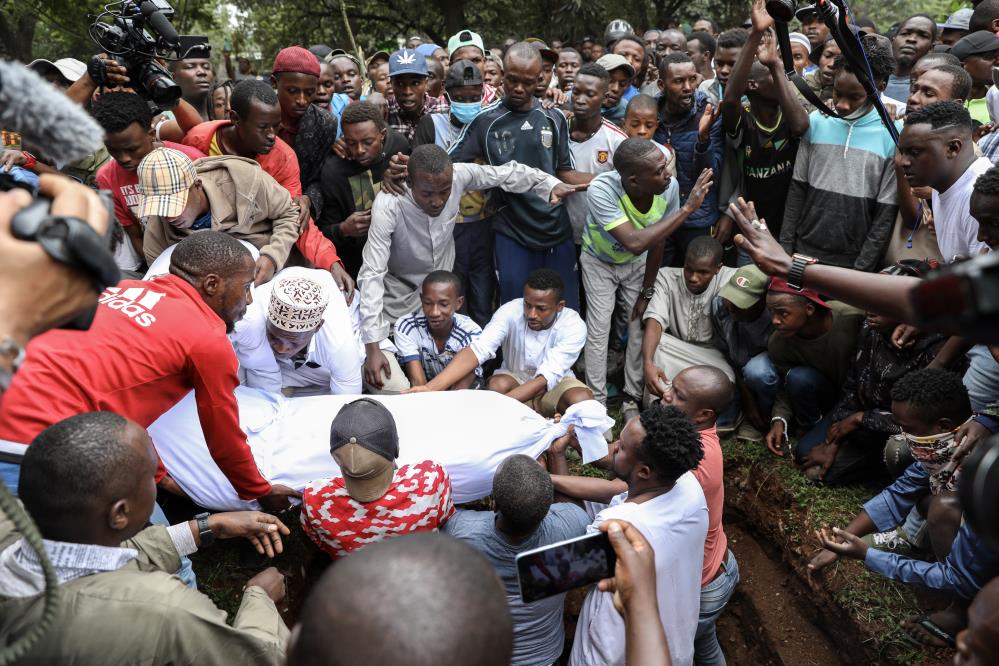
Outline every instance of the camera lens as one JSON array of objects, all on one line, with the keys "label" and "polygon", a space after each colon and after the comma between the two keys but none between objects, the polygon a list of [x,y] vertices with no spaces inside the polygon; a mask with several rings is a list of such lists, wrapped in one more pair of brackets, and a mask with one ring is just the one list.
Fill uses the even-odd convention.
[{"label": "camera lens", "polygon": [[145,89],[148,96],[160,109],[171,109],[176,106],[182,95],[181,87],[175,83],[166,70],[153,62],[147,62],[142,65],[139,75],[142,85]]},{"label": "camera lens", "polygon": [[976,448],[962,464],[959,482],[959,499],[965,514],[965,518],[978,535],[985,539],[994,548],[999,548],[999,434],[978,444]]},{"label": "camera lens", "polygon": [[786,23],[791,21],[794,17],[796,5],[795,0],[767,0],[765,7],[767,12],[776,20],[781,21]]}]

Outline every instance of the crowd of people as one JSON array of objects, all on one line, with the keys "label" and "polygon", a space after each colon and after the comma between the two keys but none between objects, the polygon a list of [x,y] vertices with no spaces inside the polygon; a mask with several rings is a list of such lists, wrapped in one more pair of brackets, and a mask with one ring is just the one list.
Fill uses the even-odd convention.
[{"label": "crowd of people", "polygon": [[[849,50],[809,4],[798,10],[783,54],[774,19],[754,0],[743,25],[724,30],[710,18],[642,31],[619,19],[575,45],[532,37],[491,46],[473,29],[461,29],[440,46],[414,36],[370,57],[325,45],[287,46],[259,68],[226,50],[221,68],[204,41],[185,41],[168,70],[183,94],[175,110],[157,109],[108,54],[27,65],[90,114],[104,131],[104,148],[72,164],[52,163],[14,128],[4,131],[0,170],[14,191],[0,196],[0,235],[36,188],[54,200],[52,212],[82,218],[107,236],[123,280],[102,292],[90,328],[49,330],[96,296],[72,272],[37,269],[45,254],[2,255],[8,274],[40,281],[0,300],[7,329],[0,331],[0,477],[44,536],[45,558],[9,520],[0,524],[0,623],[9,643],[44,619],[52,629],[22,657],[87,663],[184,662],[435,664],[725,664],[715,625],[739,582],[739,565],[725,537],[723,437],[754,440],[818,485],[865,483],[881,488],[849,524],[817,532],[811,574],[846,556],[889,579],[942,592],[950,605],[904,621],[903,631],[917,646],[958,650],[958,664],[999,660],[995,626],[999,552],[966,521],[956,491],[963,460],[999,427],[999,348],[916,326],[906,305],[880,285],[914,285],[939,268],[999,247],[999,0],[982,0],[944,20],[918,13],[887,27],[852,18]],[[419,437],[401,437],[390,401],[455,390],[501,393],[549,420],[575,418],[539,457],[512,454],[493,468],[489,511],[456,505],[458,470],[399,446],[434,437],[434,422],[454,414],[428,412]],[[281,553],[290,530],[275,514],[295,505],[305,534],[334,563],[313,590],[292,633],[278,611],[286,592],[281,572],[271,566],[247,582],[233,623],[200,591],[188,556],[218,539],[243,537],[269,558]],[[294,488],[267,478],[271,463],[247,438],[265,424],[236,398],[252,391],[281,404],[326,395],[355,396],[332,417],[328,452],[339,472]],[[192,392],[209,455],[237,495],[261,511],[203,512],[171,526],[158,501],[186,493],[184,471],[165,464],[147,430]],[[564,594],[524,602],[515,563],[518,554],[603,530],[619,557],[613,575],[588,591],[571,640],[563,634]],[[597,456],[579,431],[609,404],[622,413]],[[479,429],[504,430],[487,413],[466,415],[470,448]],[[62,602],[54,617],[46,610],[46,587],[56,585]],[[579,475],[573,449],[605,475]],[[2,236],[0,253],[29,252]]]}]

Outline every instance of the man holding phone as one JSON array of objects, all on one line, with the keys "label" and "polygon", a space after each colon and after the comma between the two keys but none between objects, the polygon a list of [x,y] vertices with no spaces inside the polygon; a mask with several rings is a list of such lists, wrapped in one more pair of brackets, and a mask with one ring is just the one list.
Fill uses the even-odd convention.
[{"label": "man holding phone", "polygon": [[559,594],[531,603],[522,602],[515,560],[518,554],[583,535],[590,521],[585,511],[571,503],[552,503],[553,488],[550,476],[533,458],[525,455],[515,455],[508,458],[499,466],[493,479],[492,496],[495,511],[472,511],[459,509],[443,527],[443,531],[473,547],[489,561],[504,584],[513,621],[514,645],[511,666],[530,666],[556,663],[564,647],[563,609],[565,594]]},{"label": "man holding phone", "polygon": [[[619,480],[569,476],[562,456],[549,456],[549,462],[557,473],[552,476],[554,490],[569,497],[607,504],[588,528],[595,533],[606,520],[619,519],[632,523],[650,543],[655,553],[657,590],[661,621],[669,643],[670,655],[674,663],[692,664],[694,656],[694,639],[697,627],[704,545],[708,527],[708,509],[701,486],[691,473],[704,457],[699,434],[689,419],[677,407],[654,405],[629,421],[612,447],[612,467]],[[594,589],[587,594],[577,626],[570,662],[573,666],[621,665],[625,664],[625,624],[613,606],[612,594]],[[563,451],[568,442],[563,439],[556,443]]]}]

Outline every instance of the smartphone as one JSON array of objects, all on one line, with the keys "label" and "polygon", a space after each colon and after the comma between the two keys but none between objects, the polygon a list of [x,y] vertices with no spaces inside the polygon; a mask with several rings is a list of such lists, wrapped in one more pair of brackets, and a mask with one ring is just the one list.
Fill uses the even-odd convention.
[{"label": "smartphone", "polygon": [[524,603],[530,603],[565,592],[571,589],[596,583],[602,579],[612,577],[616,562],[616,555],[605,531],[560,542],[552,545],[523,552],[516,557],[516,561],[521,597]]}]

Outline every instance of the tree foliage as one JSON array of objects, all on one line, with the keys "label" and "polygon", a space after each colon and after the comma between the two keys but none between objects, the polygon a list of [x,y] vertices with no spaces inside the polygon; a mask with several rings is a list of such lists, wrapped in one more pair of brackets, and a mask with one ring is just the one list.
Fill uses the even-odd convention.
[{"label": "tree foliage", "polygon": [[[225,38],[231,39],[234,50],[267,64],[277,50],[287,45],[324,43],[335,47],[352,48],[343,17],[345,11],[358,46],[368,53],[378,49],[393,49],[410,34],[419,34],[441,45],[456,31],[469,26],[481,33],[488,44],[498,44],[507,38],[535,36],[572,42],[586,35],[601,36],[608,21],[623,17],[638,29],[651,26],[666,27],[708,15],[724,26],[735,26],[748,16],[749,0],[479,0],[473,3],[462,0],[230,0],[226,4],[209,0],[172,0],[177,13],[172,22],[181,34],[207,34],[218,53]],[[0,0],[0,55],[25,61],[38,57],[56,58],[71,56],[86,60],[96,49],[87,34],[88,15],[102,11],[101,0]],[[925,12],[940,19],[961,6],[960,0],[855,0],[852,4],[855,15],[871,17],[883,31],[911,13]]]}]

